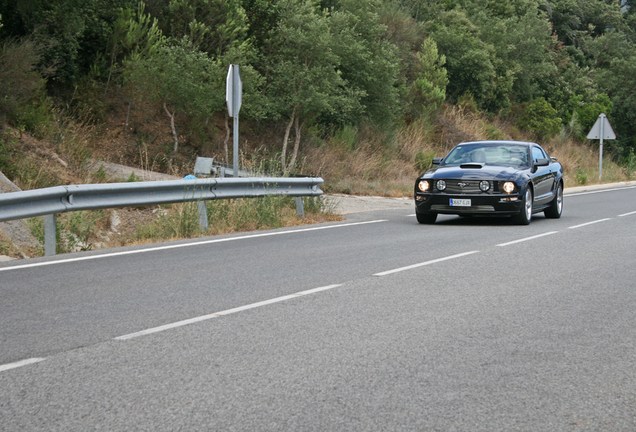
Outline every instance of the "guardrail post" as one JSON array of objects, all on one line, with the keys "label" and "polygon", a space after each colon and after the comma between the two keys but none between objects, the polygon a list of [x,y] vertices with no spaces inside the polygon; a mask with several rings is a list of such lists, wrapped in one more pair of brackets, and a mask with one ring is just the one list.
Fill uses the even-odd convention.
[{"label": "guardrail post", "polygon": [[303,198],[301,197],[295,197],[296,205],[296,210],[297,214],[299,217],[303,217],[305,216],[304,209],[304,205]]},{"label": "guardrail post", "polygon": [[198,208],[199,220],[200,231],[207,231],[209,226],[208,225],[208,219],[206,203],[203,201],[198,201],[197,204]]},{"label": "guardrail post", "polygon": [[45,256],[52,256],[56,255],[56,215],[54,214],[44,215],[44,248]]}]

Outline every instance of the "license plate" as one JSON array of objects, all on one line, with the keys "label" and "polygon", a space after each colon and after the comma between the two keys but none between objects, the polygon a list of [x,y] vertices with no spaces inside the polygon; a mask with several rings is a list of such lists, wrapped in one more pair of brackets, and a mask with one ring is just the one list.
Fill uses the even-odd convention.
[{"label": "license plate", "polygon": [[453,207],[470,207],[471,205],[471,199],[456,199],[450,198],[450,206]]}]

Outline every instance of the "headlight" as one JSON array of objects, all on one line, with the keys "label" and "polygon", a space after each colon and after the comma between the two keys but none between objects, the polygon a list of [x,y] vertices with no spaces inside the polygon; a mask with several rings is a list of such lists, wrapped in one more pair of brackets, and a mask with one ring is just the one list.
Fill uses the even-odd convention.
[{"label": "headlight", "polygon": [[418,183],[418,189],[422,192],[426,192],[429,190],[430,186],[429,182],[425,180],[420,180]]},{"label": "headlight", "polygon": [[515,185],[513,182],[509,182],[510,181],[503,183],[503,184],[502,188],[504,192],[509,194],[513,192],[515,189]]},{"label": "headlight", "polygon": [[438,180],[436,183],[436,188],[441,191],[444,191],[446,188],[446,182],[443,180]]},{"label": "headlight", "polygon": [[479,183],[479,187],[482,192],[487,192],[490,188],[490,182],[484,180]]}]

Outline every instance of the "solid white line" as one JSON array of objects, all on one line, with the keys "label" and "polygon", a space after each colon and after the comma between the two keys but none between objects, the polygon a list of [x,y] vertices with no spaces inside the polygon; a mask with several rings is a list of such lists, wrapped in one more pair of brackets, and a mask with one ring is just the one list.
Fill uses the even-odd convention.
[{"label": "solid white line", "polygon": [[503,247],[523,242],[529,241],[543,237],[551,235],[558,233],[558,231],[550,231],[552,232],[548,232],[533,236],[520,239],[500,244],[496,246]]},{"label": "solid white line", "polygon": [[601,193],[616,191],[619,191],[627,189],[632,189],[636,188],[636,186],[625,186],[627,187],[615,188],[604,189],[593,191],[581,192],[577,193],[565,194],[565,196],[569,197],[585,195]]},{"label": "solid white line", "polygon": [[611,220],[611,218],[606,218],[598,220],[597,220],[574,226],[570,226],[569,229],[575,229],[591,225],[607,221]]},{"label": "solid white line", "polygon": [[1,372],[13,369],[32,364],[43,361],[46,358],[31,358],[27,359],[8,364],[0,365],[0,372]]},{"label": "solid white line", "polygon": [[246,305],[205,315],[175,322],[129,334],[116,337],[113,339],[122,341],[160,332],[200,322],[244,311],[269,305],[282,302],[299,297],[333,289],[341,286],[341,284],[336,284],[299,292],[267,300]]},{"label": "solid white line", "polygon": [[250,239],[283,235],[347,227],[385,222],[388,220],[375,220],[369,221],[342,224],[282,231],[255,234],[233,237],[178,244],[169,245],[124,251],[64,259],[12,266],[0,268],[0,272],[14,270],[53,265],[92,260],[129,255],[160,251],[190,247],[204,245]]},{"label": "solid white line", "polygon": [[458,258],[474,254],[479,253],[479,251],[472,251],[445,257],[432,260],[416,264],[394,269],[374,274],[373,276],[377,276],[380,277],[404,271],[441,262]]},{"label": "solid white line", "polygon": [[625,214],[618,215],[618,217],[622,217],[634,215],[636,214],[636,211],[632,211],[634,212],[625,213]]}]

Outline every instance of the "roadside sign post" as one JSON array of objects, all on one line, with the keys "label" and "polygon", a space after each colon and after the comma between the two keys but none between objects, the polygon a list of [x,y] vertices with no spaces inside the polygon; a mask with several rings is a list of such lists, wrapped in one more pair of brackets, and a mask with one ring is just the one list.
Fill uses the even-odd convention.
[{"label": "roadside sign post", "polygon": [[226,82],[226,101],[228,109],[228,115],[233,118],[233,176],[238,178],[239,164],[239,113],[242,102],[242,82],[240,76],[239,65],[233,64],[229,66]]},{"label": "roadside sign post", "polygon": [[604,139],[611,140],[615,140],[616,136],[605,114],[601,113],[598,118],[594,125],[590,131],[587,136],[588,139],[600,139],[599,156],[599,181],[602,177],[603,149],[603,145]]}]

